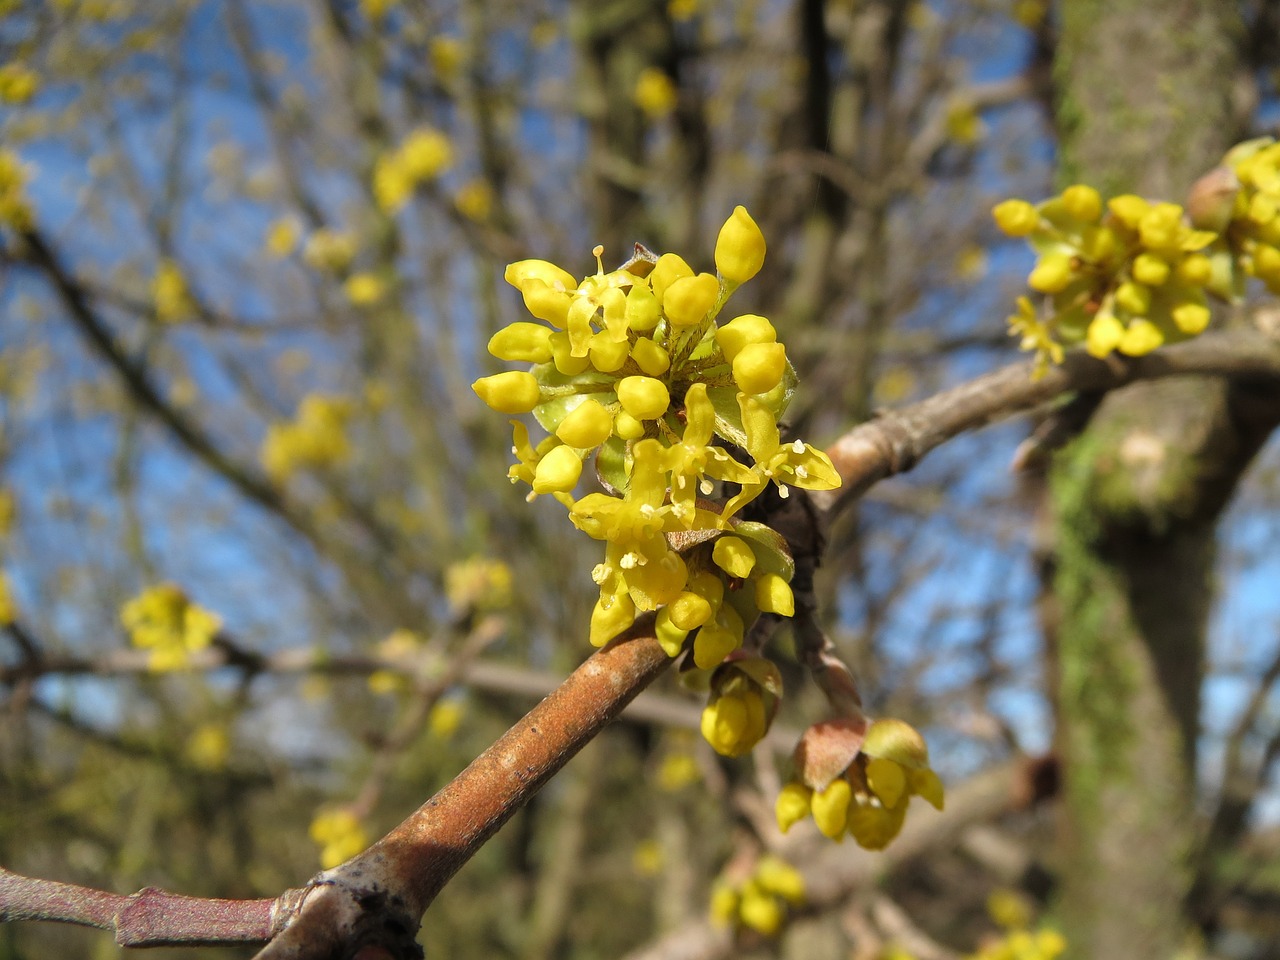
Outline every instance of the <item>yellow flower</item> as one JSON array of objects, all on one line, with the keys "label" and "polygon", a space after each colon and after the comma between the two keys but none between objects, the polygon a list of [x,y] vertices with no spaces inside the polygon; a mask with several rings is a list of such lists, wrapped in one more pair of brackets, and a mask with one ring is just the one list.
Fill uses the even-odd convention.
[{"label": "yellow flower", "polygon": [[154,671],[176,670],[188,666],[190,653],[206,648],[221,628],[221,620],[218,616],[191,602],[177,584],[163,583],[145,590],[122,607],[121,622],[129,634],[133,645],[150,651],[149,666]]},{"label": "yellow flower", "polygon": [[347,280],[344,287],[347,298],[353,305],[362,307],[374,305],[382,299],[385,293],[385,285],[379,277],[372,273],[364,272],[351,275]]},{"label": "yellow flower", "polygon": [[715,260],[718,272],[729,283],[740,284],[754,277],[762,267],[766,251],[766,245],[762,232],[745,208],[739,204],[722,227],[718,235],[715,251]]},{"label": "yellow flower", "polygon": [[290,217],[282,217],[272,222],[267,231],[264,243],[264,247],[269,255],[275,258],[285,258],[292,254],[297,247],[300,237],[300,233],[297,221]]},{"label": "yellow flower", "polygon": [[430,127],[425,127],[411,133],[405,140],[399,151],[402,165],[407,175],[413,180],[419,182],[433,179],[446,170],[453,163],[453,146],[447,135]]},{"label": "yellow flower", "polygon": [[413,194],[415,183],[404,163],[402,155],[398,152],[381,155],[375,162],[372,175],[372,187],[376,204],[384,213],[393,214],[401,209]]},{"label": "yellow flower", "polygon": [[186,757],[196,768],[208,772],[219,772],[225,770],[231,747],[230,736],[225,726],[217,723],[206,723],[197,728],[187,739],[184,749]]},{"label": "yellow flower", "polygon": [[269,425],[259,456],[267,472],[278,481],[283,481],[299,467],[327,467],[339,465],[349,457],[351,449],[345,428],[351,414],[351,402],[345,398],[309,393],[303,398],[294,421]]},{"label": "yellow flower", "polygon": [[437,75],[443,79],[449,79],[455,76],[458,72],[465,59],[465,52],[461,41],[454,37],[435,37],[430,41],[428,53],[433,69]]},{"label": "yellow flower", "polygon": [[179,266],[171,259],[161,259],[152,282],[152,293],[156,317],[163,323],[177,323],[189,317],[193,311],[194,305],[184,276]]},{"label": "yellow flower", "polygon": [[476,178],[469,181],[460,188],[455,198],[455,205],[461,214],[471,220],[481,222],[488,220],[491,215],[495,200],[495,195],[492,187],[486,179]]},{"label": "yellow flower", "polygon": [[428,716],[427,724],[429,732],[435,737],[442,740],[450,738],[460,727],[464,712],[462,703],[457,698],[451,698],[438,701],[432,708]]},{"label": "yellow flower", "polygon": [[1040,217],[1034,206],[1026,201],[1018,199],[1008,199],[993,207],[992,214],[998,227],[1009,236],[1018,237],[1030,235],[1039,225]]},{"label": "yellow flower", "polygon": [[654,67],[646,67],[640,73],[637,79],[633,94],[634,101],[646,115],[655,120],[664,117],[674,111],[678,98],[678,92],[672,79],[661,69]]},{"label": "yellow flower", "polygon": [[451,564],[445,570],[445,594],[452,610],[462,612],[470,609],[483,610],[501,610],[511,605],[513,597],[514,578],[510,567],[501,560],[479,557],[474,557],[465,561]]}]

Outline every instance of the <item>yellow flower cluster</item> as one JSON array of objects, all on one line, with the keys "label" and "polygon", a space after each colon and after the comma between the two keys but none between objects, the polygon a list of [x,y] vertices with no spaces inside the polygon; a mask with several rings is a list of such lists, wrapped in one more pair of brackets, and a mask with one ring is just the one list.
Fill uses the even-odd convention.
[{"label": "yellow flower cluster", "polygon": [[32,212],[25,194],[25,186],[28,175],[27,170],[15,152],[7,149],[0,149],[0,224],[19,230],[29,229],[32,224]]},{"label": "yellow flower cluster", "polygon": [[1025,238],[1039,256],[1027,284],[1045,299],[1041,308],[1025,297],[1019,298],[1017,313],[1009,318],[1011,333],[1020,336],[1023,349],[1036,351],[1040,364],[1062,361],[1063,346],[1083,343],[1090,354],[1103,358],[1114,351],[1140,357],[1162,345],[1199,335],[1210,322],[1209,295],[1230,303],[1241,300],[1248,275],[1259,278],[1275,294],[1280,290],[1280,144],[1267,137],[1240,144],[1227,153],[1221,164],[1194,184],[1185,207],[1126,194],[1105,201],[1094,188],[1077,183],[1037,206],[1020,199],[1005,200],[992,210],[996,223],[1007,235]]},{"label": "yellow flower cluster", "polygon": [[1012,890],[998,889],[988,897],[987,910],[994,922],[1005,931],[1002,936],[984,944],[966,960],[1055,960],[1066,951],[1066,941],[1060,933],[1046,926],[1032,931],[1032,909],[1026,898]]},{"label": "yellow flower cluster", "polygon": [[354,812],[346,808],[329,808],[317,812],[309,828],[309,836],[320,848],[320,861],[323,869],[331,869],[364,850],[369,844],[367,833]]},{"label": "yellow flower cluster", "polygon": [[501,610],[512,603],[513,575],[509,566],[502,561],[483,557],[473,557],[466,560],[448,565],[445,572],[445,594],[451,608],[456,613],[464,613],[471,610]]},{"label": "yellow flower cluster", "polygon": [[[515,464],[509,478],[562,501],[576,527],[606,544],[604,559],[591,574],[601,593],[592,615],[590,641],[599,646],[626,630],[640,611],[658,610],[657,635],[670,655],[677,655],[691,635],[696,666],[711,670],[741,644],[745,628],[763,611],[791,615],[793,603],[788,583],[794,568],[784,540],[764,524],[737,521],[735,514],[773,482],[784,498],[790,485],[817,490],[834,489],[841,482],[827,456],[801,441],[782,443],[777,423],[794,390],[795,376],[770,321],[749,313],[718,326],[717,316],[734,289],[760,271],[765,253],[764,237],[745,209],[739,206],[720,230],[715,251],[716,274],[695,272],[680,256],[642,251],[619,270],[605,273],[596,247],[598,273],[581,281],[547,261],[526,260],[509,265],[505,274],[538,322],[516,322],[494,334],[487,348],[498,359],[534,364],[532,369],[480,378],[472,388],[491,408],[507,414],[533,413],[550,435],[534,446],[524,425],[513,420]],[[606,491],[573,498],[585,461],[594,456],[596,474]],[[736,485],[733,495],[713,501],[717,482]],[[745,449],[749,465],[733,455]]]},{"label": "yellow flower cluster", "polygon": [[398,148],[379,157],[374,166],[372,185],[376,202],[385,213],[393,213],[399,210],[409,199],[418,185],[436,178],[453,163],[453,146],[447,135],[432,128],[425,127],[411,133]]},{"label": "yellow flower cluster", "polygon": [[776,713],[782,691],[781,674],[771,661],[756,657],[736,657],[727,661],[716,669],[711,679],[709,702],[701,716],[701,732],[708,743],[721,755],[734,757],[746,754],[765,736]]},{"label": "yellow flower cluster", "polygon": [[300,237],[300,231],[298,223],[294,218],[285,216],[273,221],[268,227],[264,240],[264,248],[268,255],[278,260],[289,256],[296,250]]},{"label": "yellow flower cluster", "polygon": [[351,450],[345,427],[352,413],[351,402],[345,398],[309,393],[303,398],[294,421],[269,425],[260,456],[265,469],[278,482],[284,481],[299,468],[341,465],[349,456]]},{"label": "yellow flower cluster", "polygon": [[1042,363],[1061,360],[1061,346],[1083,342],[1093,356],[1104,357],[1115,351],[1134,357],[1148,353],[1165,343],[1185,339],[1203,332],[1211,317],[1206,298],[1213,267],[1204,251],[1218,236],[1212,231],[1194,229],[1187,221],[1182,206],[1170,203],[1153,203],[1131,193],[1109,199],[1105,204],[1095,188],[1077,184],[1035,207],[1023,200],[1007,200],[992,210],[997,224],[1008,235],[1025,237],[1039,255],[1027,285],[1047,298],[1048,308],[1041,314],[1027,298],[1020,298],[1018,314],[1010,318],[1011,332],[1021,336],[1023,349],[1035,349]]},{"label": "yellow flower cluster", "polygon": [[191,602],[181,588],[171,583],[164,583],[146,589],[125,604],[121,611],[121,620],[134,646],[149,650],[149,669],[159,672],[183,669],[188,665],[191,653],[207,647],[221,627],[221,619],[215,614]]},{"label": "yellow flower cluster", "polygon": [[377,645],[376,652],[381,659],[396,664],[396,669],[381,669],[371,672],[367,680],[367,685],[371,692],[381,695],[405,692],[409,687],[409,674],[420,659],[426,643],[418,632],[399,627]]},{"label": "yellow flower cluster", "polygon": [[375,274],[370,272],[360,272],[350,275],[344,285],[344,291],[350,303],[358,307],[368,307],[376,305],[385,296],[386,286],[383,280]]},{"label": "yellow flower cluster", "polygon": [[820,832],[840,843],[847,832],[864,849],[881,850],[896,837],[904,823],[910,797],[916,794],[941,811],[945,797],[941,780],[929,766],[927,745],[915,729],[896,718],[873,721],[863,737],[851,734],[850,725],[831,722],[816,725],[807,731],[797,750],[798,779],[785,785],[776,802],[777,823],[783,832],[811,814]]},{"label": "yellow flower cluster", "polygon": [[777,934],[785,921],[787,905],[801,906],[805,899],[804,877],[792,866],[774,855],[765,855],[757,861],[751,874],[737,883],[725,877],[718,881],[712,891],[710,914],[713,924],[722,927],[747,927],[769,937]]},{"label": "yellow flower cluster", "polygon": [[171,324],[179,323],[188,318],[194,310],[194,304],[185,277],[177,263],[170,259],[164,257],[158,264],[151,286],[153,301],[156,317],[160,322]]}]

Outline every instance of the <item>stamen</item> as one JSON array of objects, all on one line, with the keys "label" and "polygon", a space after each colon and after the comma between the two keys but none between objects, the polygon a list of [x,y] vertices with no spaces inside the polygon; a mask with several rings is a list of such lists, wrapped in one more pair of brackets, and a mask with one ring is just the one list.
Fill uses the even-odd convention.
[{"label": "stamen", "polygon": [[805,444],[797,438],[792,445],[792,450],[797,454],[803,454],[805,450]]},{"label": "stamen", "polygon": [[711,481],[704,478],[700,483],[699,488],[702,494],[709,497],[713,492],[714,486]]},{"label": "stamen", "polygon": [[787,499],[789,496],[789,488],[784,484],[778,484],[779,496],[782,499]]},{"label": "stamen", "polygon": [[593,248],[592,253],[597,261],[598,271],[598,275],[603,275],[604,271],[602,261],[602,255],[604,251],[604,247],[602,244],[598,244]]}]

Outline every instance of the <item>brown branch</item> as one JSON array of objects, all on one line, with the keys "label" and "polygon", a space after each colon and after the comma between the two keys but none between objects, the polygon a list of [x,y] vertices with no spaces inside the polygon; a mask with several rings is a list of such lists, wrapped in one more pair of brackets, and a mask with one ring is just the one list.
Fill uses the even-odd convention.
[{"label": "brown branch", "polygon": [[119,895],[70,884],[26,877],[0,867],[0,921],[33,920],[70,923],[115,931],[115,941],[122,946],[140,946],[222,944],[237,942],[260,942],[276,935],[281,927],[279,904],[284,899],[235,901],[182,896],[147,887],[131,895]]},{"label": "brown branch", "polygon": [[[591,657],[543,701],[421,808],[364,853],[316,878],[303,891],[288,891],[275,901],[275,917],[285,928],[259,955],[259,960],[310,960],[351,956],[360,948],[377,949],[392,957],[419,957],[414,938],[422,914],[451,877],[495,831],[670,663],[652,635],[652,617],[645,617],[625,635]],[[1031,364],[1014,365],[864,424],[837,441],[829,451],[845,482],[844,498],[858,497],[879,479],[910,469],[923,455],[955,436],[1075,390],[1107,390],[1136,380],[1195,373],[1270,380],[1280,378],[1280,345],[1254,332],[1211,335],[1143,358],[1099,361],[1077,353],[1035,380]],[[947,814],[912,821],[888,854],[874,855],[837,849],[814,859],[807,873],[810,903],[816,907],[839,900],[851,887],[869,882],[888,867],[925,851],[959,827],[1007,807],[1011,773],[1004,767],[953,793]],[[183,899],[181,909],[171,900],[163,934],[173,942],[194,942],[210,923],[205,901]],[[684,941],[637,956],[721,956],[731,947],[728,937],[701,926],[683,933]],[[3,919],[33,918],[37,915],[14,905],[12,882],[0,887]],[[98,914],[85,908],[82,915],[102,920],[113,895],[90,893],[82,902],[97,904]],[[242,918],[263,907],[226,905],[207,908]],[[815,498],[828,512],[841,501],[833,495]],[[52,885],[45,895],[55,900],[61,885]]]},{"label": "brown branch", "polygon": [[928,453],[954,437],[1029,410],[1070,392],[1111,390],[1138,381],[1185,375],[1216,375],[1240,379],[1274,380],[1280,377],[1280,343],[1256,331],[1214,333],[1134,359],[1115,355],[1100,361],[1079,350],[1069,353],[1062,365],[1051,367],[1036,379],[1031,362],[1008,366],[903,408],[883,413],[847,433],[827,449],[845,484],[839,491],[815,493],[812,498],[820,508],[828,511],[862,496],[876,482],[911,469]]}]

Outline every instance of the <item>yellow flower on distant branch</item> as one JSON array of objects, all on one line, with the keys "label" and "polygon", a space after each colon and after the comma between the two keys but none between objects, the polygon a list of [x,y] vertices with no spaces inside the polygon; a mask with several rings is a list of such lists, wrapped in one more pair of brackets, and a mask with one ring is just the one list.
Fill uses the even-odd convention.
[{"label": "yellow flower on distant branch", "polygon": [[160,322],[172,324],[181,322],[190,317],[194,310],[194,304],[185,277],[177,263],[171,259],[165,257],[158,264],[152,283],[152,293],[156,317]]},{"label": "yellow flower on distant branch", "polygon": [[364,850],[370,844],[367,834],[357,815],[348,808],[327,808],[317,812],[309,828],[309,836],[320,848],[320,863],[325,870],[333,868]]},{"label": "yellow flower on distant branch", "polygon": [[121,620],[134,646],[150,651],[148,668],[157,672],[183,669],[190,663],[190,654],[208,646],[221,628],[221,619],[215,614],[191,602],[181,588],[172,583],[163,583],[144,590],[121,608]]},{"label": "yellow flower on distant branch", "polygon": [[640,73],[636,82],[633,94],[634,101],[649,118],[659,119],[671,113],[676,106],[678,95],[676,85],[666,72],[656,67],[645,67]]},{"label": "yellow flower on distant branch", "polygon": [[29,101],[39,89],[40,81],[38,75],[24,64],[12,62],[0,67],[0,101],[17,105],[23,104]]}]

